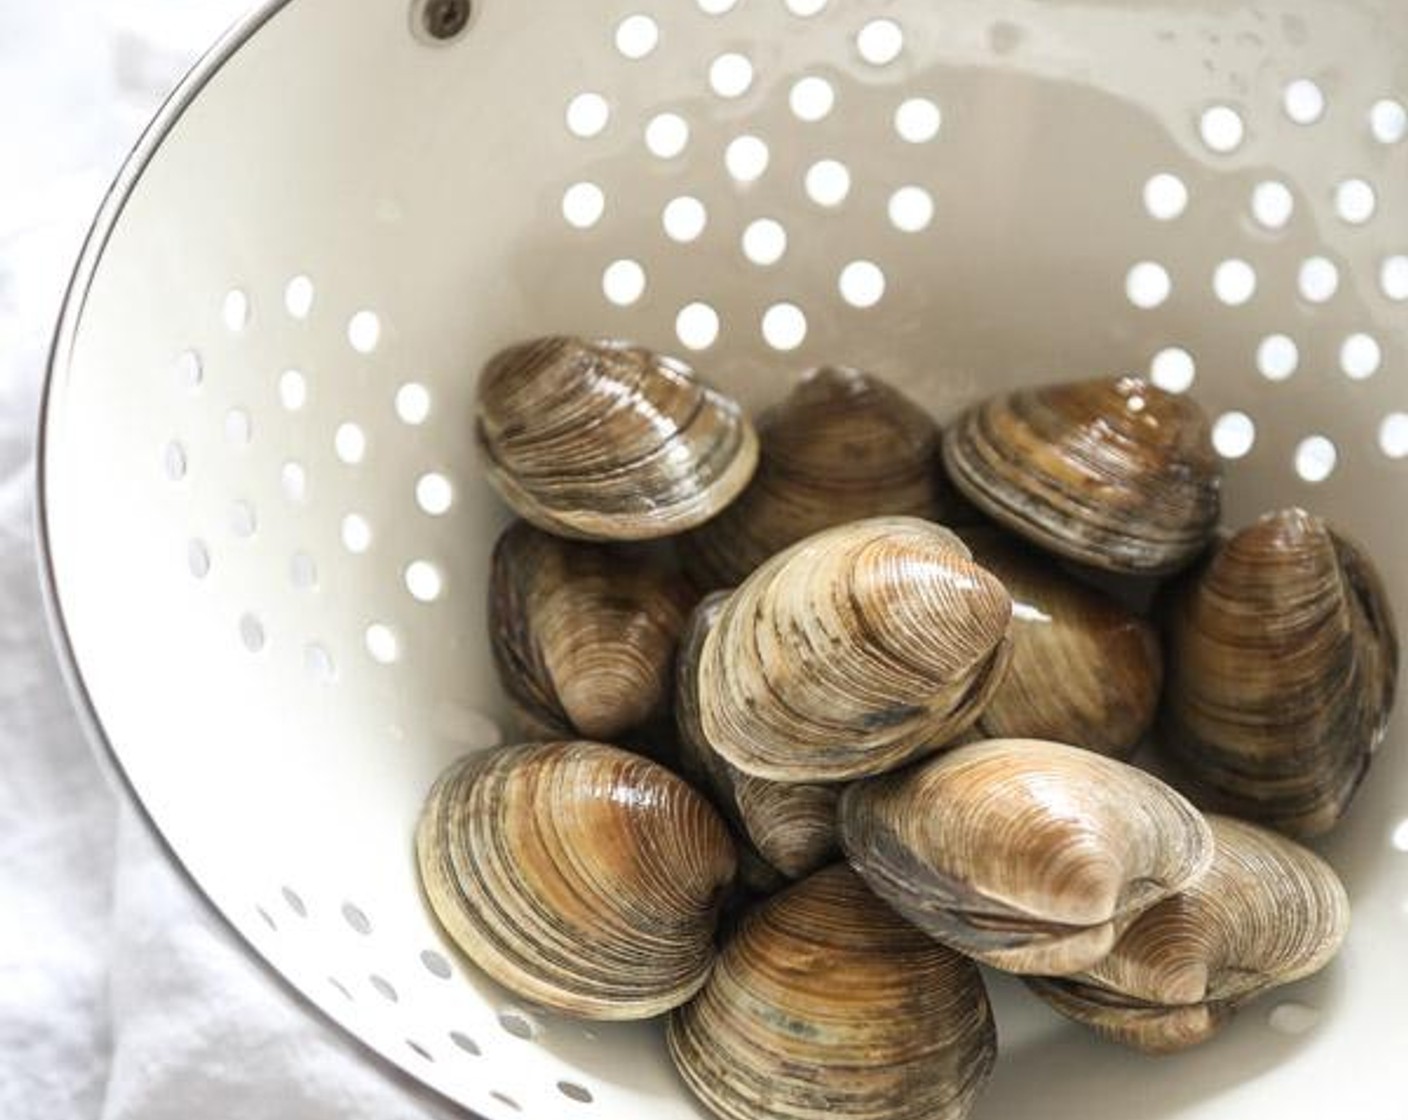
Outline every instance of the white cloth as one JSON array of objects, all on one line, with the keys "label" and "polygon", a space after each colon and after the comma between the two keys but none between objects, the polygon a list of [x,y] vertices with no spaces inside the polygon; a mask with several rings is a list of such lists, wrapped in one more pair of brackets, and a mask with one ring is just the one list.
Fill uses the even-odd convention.
[{"label": "white cloth", "polygon": [[447,1117],[453,1112],[391,1076],[296,999],[253,960],[168,861],[140,818],[107,783],[80,729],[47,639],[35,567],[32,523],[33,431],[48,333],[84,227],[119,157],[170,81],[232,12],[232,0],[68,0],[60,4],[0,0],[0,339],[0,1119],[9,1120],[191,1120],[232,1115],[251,1120]]}]

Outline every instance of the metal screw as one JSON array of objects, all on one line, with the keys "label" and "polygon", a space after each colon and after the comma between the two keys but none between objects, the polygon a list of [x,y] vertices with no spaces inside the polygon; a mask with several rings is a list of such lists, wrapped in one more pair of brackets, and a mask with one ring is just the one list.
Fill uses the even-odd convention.
[{"label": "metal screw", "polygon": [[422,8],[421,18],[424,29],[435,40],[444,41],[452,39],[462,32],[468,24],[472,13],[472,0],[426,0]]}]

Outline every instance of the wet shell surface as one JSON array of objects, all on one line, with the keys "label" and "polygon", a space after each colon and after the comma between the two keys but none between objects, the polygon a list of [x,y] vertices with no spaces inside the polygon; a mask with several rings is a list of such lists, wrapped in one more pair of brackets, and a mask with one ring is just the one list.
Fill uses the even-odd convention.
[{"label": "wet shell surface", "polygon": [[947,522],[955,502],[939,457],[940,433],[936,423],[918,405],[876,377],[854,369],[826,367],[805,374],[786,399],[757,419],[760,454],[758,473],[742,496],[719,516],[680,541],[686,566],[702,587],[735,587],[773,554],[820,530],[879,515],[909,515]]},{"label": "wet shell surface", "polygon": [[747,486],[757,464],[757,438],[738,404],[707,385],[684,363],[625,343],[550,336],[504,350],[490,361],[479,379],[476,436],[490,481],[519,516],[556,535],[587,539],[644,540],[675,534],[703,523],[730,503]]},{"label": "wet shell surface", "polygon": [[687,1000],[702,986],[714,959],[713,937],[718,908],[735,874],[736,856],[725,823],[699,793],[663,767],[613,747],[584,741],[517,746],[466,758],[443,775],[436,784],[419,820],[416,848],[422,885],[428,902],[452,941],[482,970],[521,997],[566,1014],[605,1021],[655,1016]]},{"label": "wet shell surface", "polygon": [[1154,723],[1162,685],[1162,654],[1156,628],[1107,595],[1076,580],[1021,543],[988,527],[959,532],[978,561],[1002,581],[1013,599],[1012,656],[1008,670],[975,726],[980,738],[1031,738],[1065,742],[1120,759],[1131,754]]},{"label": "wet shell surface", "polygon": [[894,1120],[963,1120],[988,1078],[996,1055],[995,1029],[983,982],[973,963],[924,936],[883,905],[848,868],[837,864],[813,875],[748,915],[721,954],[708,984],[696,999],[671,1015],[667,1036],[670,1054],[689,1088],[723,1120],[813,1120],[825,1116]]},{"label": "wet shell surface", "polygon": [[1047,550],[1080,563],[1115,572],[1155,574],[1177,570],[1194,560],[1210,541],[1220,513],[1220,467],[1205,414],[1190,398],[1168,393],[1140,379],[1125,377],[1026,389],[991,399],[970,410],[949,429],[944,442],[944,460],[952,481],[965,496],[1000,524]]},{"label": "wet shell surface", "polygon": [[1341,818],[1384,734],[1393,700],[1398,661],[1397,633],[1383,585],[1364,552],[1316,517],[1294,508],[1267,515],[1229,539],[1203,569],[1173,595],[1167,629],[1169,673],[1160,739],[1208,806],[1302,837],[1322,835]]},{"label": "wet shell surface", "polygon": [[1349,902],[1336,873],[1314,853],[1273,832],[1244,822],[1209,816],[1217,852],[1206,875],[1142,914],[1107,957],[1088,971],[1069,978],[1029,979],[1031,986],[1056,1009],[1122,1043],[1153,1053],[1173,1052],[1203,1042],[1217,1032],[1239,1006],[1266,991],[1316,973],[1335,955],[1349,928]]},{"label": "wet shell surface", "polygon": [[857,783],[844,793],[839,810],[842,844],[849,861],[879,896],[929,935],[983,962],[1014,973],[1065,975],[1088,969],[1104,956],[1139,914],[1203,874],[1214,855],[1211,831],[1196,809],[1158,779],[1123,763],[1075,747],[1032,740],[998,740],[966,745],[908,770]]},{"label": "wet shell surface", "polygon": [[817,533],[770,559],[734,592],[704,643],[699,662],[700,725],[706,742],[744,773],[776,781],[838,782],[885,771],[944,745],[973,724],[1006,669],[1011,602],[999,580],[971,560],[967,548],[950,531],[915,518],[875,518]]},{"label": "wet shell surface", "polygon": [[494,661],[503,686],[521,714],[526,733],[549,738],[580,736],[611,741],[667,711],[674,653],[695,597],[686,579],[640,551],[553,537],[519,521],[501,536],[494,550],[490,575],[489,622]]}]

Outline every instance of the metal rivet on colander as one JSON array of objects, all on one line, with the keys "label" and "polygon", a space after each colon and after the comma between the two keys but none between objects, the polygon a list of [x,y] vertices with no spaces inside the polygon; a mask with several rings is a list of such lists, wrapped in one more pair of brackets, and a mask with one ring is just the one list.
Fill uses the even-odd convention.
[{"label": "metal rivet on colander", "polygon": [[417,0],[414,18],[417,26],[434,40],[442,42],[455,38],[468,26],[473,8],[471,0]]}]

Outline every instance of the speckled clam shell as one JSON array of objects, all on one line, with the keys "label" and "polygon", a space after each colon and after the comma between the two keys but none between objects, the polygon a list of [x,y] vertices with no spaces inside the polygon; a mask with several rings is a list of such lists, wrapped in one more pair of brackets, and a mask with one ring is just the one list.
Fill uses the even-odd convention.
[{"label": "speckled clam shell", "polygon": [[1332,959],[1347,934],[1350,912],[1346,891],[1331,867],[1309,850],[1269,830],[1230,818],[1208,817],[1215,841],[1215,857],[1207,872],[1183,890],[1142,914],[1105,959],[1088,971],[1068,978],[1030,979],[1031,986],[1057,1010],[1115,1040],[1148,1052],[1167,1053],[1206,1041],[1227,1022],[1239,1006],[1269,990],[1316,973]]},{"label": "speckled clam shell", "polygon": [[490,360],[480,377],[475,433],[490,482],[518,515],[555,535],[586,539],[643,540],[676,534],[703,523],[730,503],[745,488],[757,464],[757,438],[738,404],[703,382],[686,364],[625,343],[550,336],[507,349]]},{"label": "speckled clam shell", "polygon": [[686,579],[643,551],[556,538],[518,521],[501,536],[494,550],[490,575],[489,620],[492,650],[502,684],[519,711],[526,733],[551,738],[579,736],[611,741],[667,711],[674,653],[695,595]]},{"label": "speckled clam shell", "polygon": [[1220,510],[1220,464],[1211,444],[1209,423],[1203,411],[1189,398],[1168,393],[1138,378],[1124,377],[1026,389],[994,398],[973,408],[950,427],[944,442],[944,460],[951,479],[965,496],[1000,524],[1045,549],[1077,562],[1113,572],[1159,574],[1185,567],[1206,547],[1214,533]]},{"label": "speckled clam shell", "polygon": [[1398,636],[1383,585],[1364,552],[1315,516],[1292,509],[1268,514],[1227,541],[1201,571],[1189,578],[1172,596],[1167,625],[1168,678],[1160,738],[1201,798],[1212,807],[1304,838],[1323,834],[1341,818],[1384,734],[1393,700],[1398,661]]},{"label": "speckled clam shell", "polygon": [[685,1002],[701,987],[713,962],[716,913],[736,870],[735,852],[725,824],[706,800],[685,782],[655,763],[612,747],[586,741],[515,746],[467,758],[439,778],[422,813],[415,841],[421,880],[428,903],[452,940],[476,965],[520,997],[565,1014],[607,1020],[648,1018]]},{"label": "speckled clam shell", "polygon": [[947,743],[976,720],[1006,667],[1011,603],[999,580],[970,560],[967,548],[950,531],[914,518],[874,518],[817,533],[770,559],[732,594],[705,642],[699,663],[700,726],[707,743],[744,773],[776,781],[838,782],[891,769]]},{"label": "speckled clam shell", "polygon": [[983,962],[1009,972],[1063,976],[1088,969],[1104,956],[1141,912],[1196,880],[1213,860],[1213,840],[1208,826],[1194,806],[1153,776],[1120,762],[1075,747],[1032,740],[996,740],[963,746],[911,769],[851,785],[843,796],[839,810],[842,844],[849,861],[882,899],[931,936]]},{"label": "speckled clam shell", "polygon": [[670,1053],[687,1086],[721,1120],[819,1120],[822,1116],[866,1120],[963,1120],[994,1067],[996,1049],[994,1023],[981,976],[972,962],[925,937],[891,912],[845,866],[832,866],[801,882],[750,914],[722,952],[708,984],[696,999],[671,1015],[667,1035]]}]

